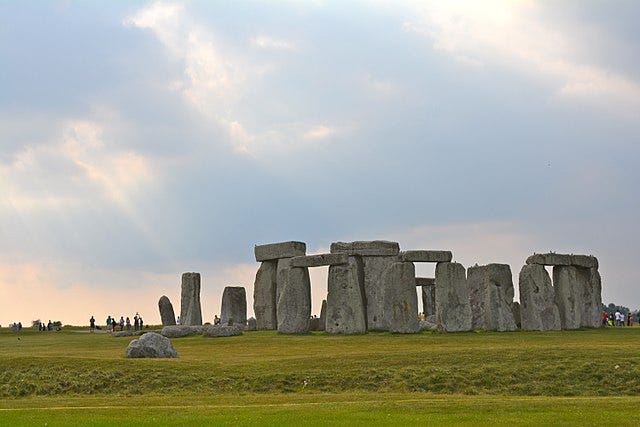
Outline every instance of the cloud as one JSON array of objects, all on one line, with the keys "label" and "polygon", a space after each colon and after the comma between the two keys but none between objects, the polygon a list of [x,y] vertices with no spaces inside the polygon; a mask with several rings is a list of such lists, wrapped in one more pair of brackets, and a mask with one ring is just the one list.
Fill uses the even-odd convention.
[{"label": "cloud", "polygon": [[499,64],[533,76],[554,82],[555,94],[561,99],[571,99],[626,115],[637,116],[640,109],[640,83],[602,65],[583,62],[578,57],[580,48],[569,34],[570,28],[562,30],[548,25],[545,19],[545,10],[538,4],[528,1],[516,1],[496,0],[479,2],[465,1],[420,3],[417,7],[419,19],[405,22],[404,29],[423,35],[429,39],[436,50],[443,51],[466,64],[477,66]]},{"label": "cloud", "polygon": [[266,35],[262,35],[252,39],[252,44],[260,48],[269,49],[283,50],[287,50],[291,51],[297,49],[296,44],[290,41],[283,39],[274,38]]},{"label": "cloud", "polygon": [[315,140],[328,138],[336,134],[337,130],[331,127],[323,125],[316,125],[306,131],[303,135],[304,139],[311,139]]}]

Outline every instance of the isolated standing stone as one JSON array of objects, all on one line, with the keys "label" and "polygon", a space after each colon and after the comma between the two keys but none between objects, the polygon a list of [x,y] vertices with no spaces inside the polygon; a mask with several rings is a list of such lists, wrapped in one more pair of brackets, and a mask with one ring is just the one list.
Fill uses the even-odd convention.
[{"label": "isolated standing stone", "polygon": [[415,279],[415,268],[413,263],[407,262],[395,262],[390,265],[383,274],[383,282],[388,285],[385,289],[384,304],[386,315],[386,319],[389,331],[397,333],[417,333],[420,329],[420,325],[418,317],[418,306]]},{"label": "isolated standing stone", "polygon": [[319,330],[324,331],[326,328],[326,318],[327,302],[328,301],[324,300],[322,302],[320,315],[319,320],[320,318],[319,327],[318,325]]},{"label": "isolated standing stone", "polygon": [[330,265],[328,275],[328,287],[325,331],[334,334],[361,334],[367,332],[365,308],[363,297],[363,277],[361,265],[362,261],[352,257],[347,265]]},{"label": "isolated standing stone", "polygon": [[555,302],[558,308],[560,316],[561,328],[569,330],[580,328],[583,302],[582,299],[582,288],[588,286],[589,276],[586,276],[580,272],[578,267],[572,266],[553,266],[553,286],[555,293]]},{"label": "isolated standing stone", "polygon": [[536,330],[540,331],[551,330],[560,330],[561,328],[559,311],[554,299],[554,291],[550,277],[543,265],[537,264],[530,264],[523,266],[519,274],[519,283],[521,326],[522,330]]},{"label": "isolated standing stone", "polygon": [[257,327],[258,330],[273,330],[277,329],[277,314],[276,310],[277,300],[277,261],[263,261],[257,272],[254,284],[254,300],[253,304]]},{"label": "isolated standing stone", "polygon": [[423,312],[425,316],[435,315],[435,280],[434,283],[429,285],[423,285],[421,288],[422,292]]},{"label": "isolated standing stone", "polygon": [[474,329],[502,331],[512,331],[517,329],[514,319],[512,307],[514,291],[510,267],[506,264],[487,264],[489,265],[470,267],[467,271],[467,279],[472,315],[472,325]]},{"label": "isolated standing stone", "polygon": [[184,273],[182,276],[181,299],[181,324],[189,326],[192,325],[202,325],[202,320],[200,296],[201,279],[199,273]]},{"label": "isolated standing stone", "polygon": [[125,353],[127,358],[177,358],[178,356],[177,352],[169,339],[155,332],[149,332],[142,335],[139,339],[135,339],[130,342]]},{"label": "isolated standing stone", "polygon": [[176,323],[175,315],[173,307],[168,297],[163,295],[159,300],[158,304],[161,318],[162,325],[165,326],[171,325],[175,325]]},{"label": "isolated standing stone", "polygon": [[300,334],[309,332],[309,323],[311,312],[311,303],[310,280],[308,268],[290,267],[290,259],[281,259],[278,261],[277,282],[277,310],[278,332],[288,334]]},{"label": "isolated standing stone", "polygon": [[587,275],[582,292],[582,299],[583,303],[581,317],[581,326],[595,328],[601,326],[601,308],[602,304],[601,293],[601,278],[597,268],[592,268],[588,269],[578,269],[580,270],[584,270],[582,274]]},{"label": "isolated standing stone", "polygon": [[246,291],[244,287],[225,287],[222,298],[221,307],[221,325],[227,325],[230,323],[245,326],[247,321],[247,314]]},{"label": "isolated standing stone", "polygon": [[465,269],[461,264],[457,263],[443,262],[436,265],[435,277],[436,299],[436,321],[445,332],[469,331],[472,327],[472,319],[468,288],[466,278]]}]

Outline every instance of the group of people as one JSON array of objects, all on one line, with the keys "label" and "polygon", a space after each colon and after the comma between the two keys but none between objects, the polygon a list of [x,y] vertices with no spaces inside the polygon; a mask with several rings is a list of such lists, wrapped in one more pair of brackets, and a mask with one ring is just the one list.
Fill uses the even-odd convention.
[{"label": "group of people", "polygon": [[54,330],[54,324],[50,319],[46,325],[44,322],[39,322],[39,326],[38,324],[39,331],[50,331]]},{"label": "group of people", "polygon": [[634,316],[629,311],[626,315],[618,310],[614,313],[607,313],[607,311],[602,311],[602,326],[615,326],[619,327],[624,326],[634,326]]},{"label": "group of people", "polygon": [[[118,321],[114,316],[109,315],[106,320],[107,332],[110,333],[115,332],[118,327],[120,331],[126,330],[130,331],[132,327],[132,323],[129,317],[121,316]],[[133,325],[134,331],[142,330],[144,326],[144,322],[141,316],[137,312],[134,317]],[[94,332],[95,329],[101,329],[96,326],[96,322],[94,316],[89,319],[90,327],[90,332]]]}]

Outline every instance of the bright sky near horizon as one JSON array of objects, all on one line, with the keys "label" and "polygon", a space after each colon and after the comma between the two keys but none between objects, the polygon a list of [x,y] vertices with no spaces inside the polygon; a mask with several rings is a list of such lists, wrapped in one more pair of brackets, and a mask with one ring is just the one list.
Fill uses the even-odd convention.
[{"label": "bright sky near horizon", "polygon": [[[603,301],[640,309],[640,288],[637,284],[640,161],[640,2],[631,0],[346,2],[342,1],[274,2],[164,2],[0,1],[0,324],[38,319],[85,325],[92,314],[98,319],[141,313],[147,324],[159,323],[158,298],[167,295],[179,313],[180,275],[188,270],[202,272],[203,318],[210,321],[218,311],[224,286],[246,286],[250,308],[255,273],[254,244],[291,240],[306,241],[309,254],[326,251],[333,240],[397,240],[403,249],[448,249],[465,266],[498,262],[511,264],[516,290],[518,272],[530,253],[551,251],[597,255],[603,280]],[[316,314],[326,288],[326,269],[312,270],[313,306]],[[433,266],[417,265],[418,275],[432,276]]]}]

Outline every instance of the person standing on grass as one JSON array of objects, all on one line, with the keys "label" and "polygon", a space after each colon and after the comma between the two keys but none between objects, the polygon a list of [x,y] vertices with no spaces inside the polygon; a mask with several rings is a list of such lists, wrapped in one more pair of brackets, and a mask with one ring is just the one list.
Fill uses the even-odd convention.
[{"label": "person standing on grass", "polygon": [[123,331],[124,327],[125,321],[123,317],[122,315],[119,321],[120,331]]},{"label": "person standing on grass", "polygon": [[111,322],[112,320],[110,315],[109,315],[106,320],[107,330],[108,331],[110,331],[111,326]]},{"label": "person standing on grass", "polygon": [[134,330],[137,331],[139,327],[139,318],[137,314],[134,317]]},{"label": "person standing on grass", "polygon": [[139,327],[141,331],[143,328],[143,320],[141,316],[139,316]]},{"label": "person standing on grass", "polygon": [[131,322],[129,317],[127,317],[126,320],[126,330],[129,331],[131,330]]},{"label": "person standing on grass", "polygon": [[93,333],[95,329],[95,320],[93,316],[92,315],[89,321],[90,321],[90,332],[92,332]]}]

